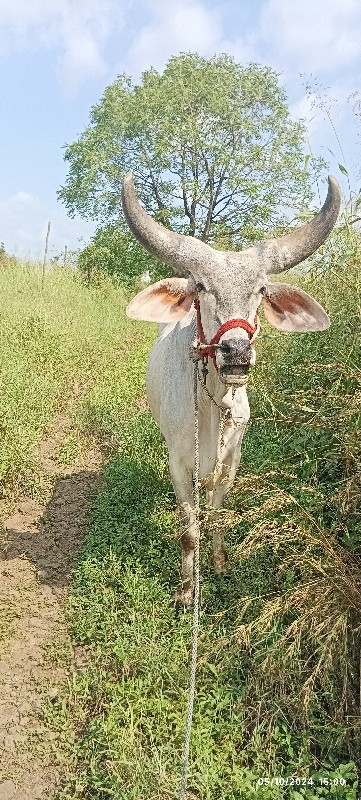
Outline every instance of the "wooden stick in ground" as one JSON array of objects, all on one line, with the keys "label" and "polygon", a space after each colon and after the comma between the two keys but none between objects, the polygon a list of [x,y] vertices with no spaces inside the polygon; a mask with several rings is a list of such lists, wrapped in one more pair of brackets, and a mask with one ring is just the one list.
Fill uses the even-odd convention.
[{"label": "wooden stick in ground", "polygon": [[49,221],[48,223],[47,230],[45,246],[44,257],[42,271],[42,289],[44,286],[45,272],[47,260],[48,248],[48,243],[50,231],[51,222]]},{"label": "wooden stick in ground", "polygon": [[64,252],[63,266],[64,268],[66,267],[67,257],[67,245],[65,245]]}]

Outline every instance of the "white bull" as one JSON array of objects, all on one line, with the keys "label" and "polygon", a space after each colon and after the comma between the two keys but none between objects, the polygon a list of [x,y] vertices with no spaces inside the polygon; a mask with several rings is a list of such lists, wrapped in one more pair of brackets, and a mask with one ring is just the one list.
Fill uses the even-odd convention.
[{"label": "white bull", "polygon": [[[127,307],[127,315],[133,318],[161,323],[158,338],[150,354],[147,371],[147,391],[149,406],[167,443],[171,476],[180,512],[182,555],[182,588],[178,595],[181,604],[190,605],[193,599],[193,563],[195,536],[195,518],[193,506],[194,422],[193,372],[195,355],[210,355],[206,385],[199,390],[199,440],[200,478],[206,485],[206,501],[210,510],[219,509],[234,480],[240,459],[240,447],[250,413],[246,390],[247,372],[255,362],[254,340],[258,331],[258,307],[262,304],[265,316],[272,325],[283,331],[305,332],[325,330],[331,324],[325,310],[304,291],[284,283],[268,283],[268,275],[287,270],[312,254],[325,240],[335,223],[340,207],[340,191],[336,180],[330,176],[327,197],[323,207],[312,220],[291,233],[276,239],[269,239],[241,252],[221,252],[194,238],[174,233],[154,221],[139,204],[134,188],[132,175],[128,172],[123,182],[123,209],[129,225],[136,238],[157,258],[170,266],[178,277],[162,280],[140,292]],[[213,533],[213,548],[215,571],[221,573],[225,566],[223,534],[215,525]],[[203,349],[194,350],[194,340],[203,343]],[[213,339],[213,347],[205,348]]]}]

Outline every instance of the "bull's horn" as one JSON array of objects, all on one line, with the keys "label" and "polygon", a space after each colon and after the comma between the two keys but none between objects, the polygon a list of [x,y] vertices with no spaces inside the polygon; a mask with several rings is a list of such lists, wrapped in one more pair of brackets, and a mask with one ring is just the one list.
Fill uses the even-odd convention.
[{"label": "bull's horn", "polygon": [[269,271],[275,273],[284,271],[300,263],[314,253],[324,242],[335,224],[340,209],[341,195],[338,182],[334,177],[328,176],[328,192],[325,203],[319,212],[315,215],[313,219],[294,231],[270,242],[272,255],[272,266]]},{"label": "bull's horn", "polygon": [[195,264],[200,268],[215,260],[215,251],[208,245],[193,237],[175,233],[152,219],[140,205],[135,191],[132,172],[128,172],[123,178],[122,198],[123,210],[130,229],[139,242],[155,257],[172,268],[173,272],[179,276],[187,275]]}]

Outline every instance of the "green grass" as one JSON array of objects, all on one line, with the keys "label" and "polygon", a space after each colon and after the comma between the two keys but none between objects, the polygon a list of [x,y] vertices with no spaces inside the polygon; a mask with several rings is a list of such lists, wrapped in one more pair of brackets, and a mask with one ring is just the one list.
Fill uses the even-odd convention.
[{"label": "green grass", "polygon": [[[7,497],[17,484],[35,491],[38,485],[36,458],[32,450],[49,426],[56,411],[63,409],[71,395],[85,392],[107,373],[112,363],[112,380],[121,382],[121,364],[134,344],[135,328],[126,324],[123,312],[125,301],[123,292],[105,280],[99,288],[87,289],[72,271],[58,269],[53,271],[46,277],[44,289],[41,288],[41,274],[38,268],[11,262],[0,267],[0,495]],[[64,452],[60,454],[60,460],[70,457]]]},{"label": "green grass", "polygon": [[[332,329],[323,335],[285,336],[265,327],[250,392],[253,420],[246,435],[239,478],[227,506],[229,575],[216,579],[212,571],[209,539],[202,539],[202,604],[199,662],[189,778],[189,798],[224,800],[333,797],[342,800],[356,800],[357,782],[355,763],[360,766],[358,684],[359,622],[360,617],[358,552],[360,535],[357,502],[359,498],[359,356],[357,346],[360,270],[355,264],[351,281],[345,270],[330,273],[325,281],[313,276],[296,279],[332,313]],[[73,637],[90,655],[88,670],[70,680],[61,704],[47,709],[48,723],[60,730],[69,766],[61,797],[67,800],[112,798],[161,800],[177,797],[187,698],[191,615],[176,612],[170,596],[179,582],[180,551],[165,446],[149,413],[133,412],[141,385],[133,380],[135,372],[144,375],[144,356],[134,347],[133,358],[125,364],[121,388],[112,377],[112,364],[83,406],[83,422],[119,448],[105,471],[104,485],[94,507],[88,537],[75,580],[68,612]],[[257,785],[258,778],[301,776],[305,786]],[[121,419],[116,410],[124,395],[130,413]]]},{"label": "green grass", "polygon": [[[357,799],[355,764],[360,768],[359,652],[360,582],[359,558],[360,364],[356,341],[359,330],[360,268],[356,265],[324,277],[297,277],[297,281],[327,307],[334,323],[328,333],[289,337],[264,326],[250,392],[252,421],[246,434],[240,472],[225,515],[230,571],[220,579],[212,573],[210,539],[202,538],[202,613],[188,800],[278,800],[329,797],[338,800]],[[85,548],[81,554],[67,610],[73,641],[86,653],[88,668],[70,676],[59,700],[44,709],[46,724],[58,731],[64,776],[61,797],[65,800],[164,800],[177,797],[187,702],[191,615],[176,612],[170,596],[179,583],[180,552],[174,493],[169,479],[166,449],[155,423],[139,401],[144,392],[145,362],[155,329],[125,320],[123,293],[108,284],[87,290],[74,275],[57,271],[49,276],[42,296],[37,272],[21,268],[2,274],[2,367],[6,378],[0,401],[7,439],[0,450],[4,491],[9,491],[21,474],[29,484],[30,449],[48,427],[55,410],[63,407],[76,382],[84,387],[71,430],[58,453],[58,462],[69,463],[81,450],[84,438],[94,437],[109,456],[101,491],[93,507]],[[305,786],[258,785],[257,780],[300,775]]]}]

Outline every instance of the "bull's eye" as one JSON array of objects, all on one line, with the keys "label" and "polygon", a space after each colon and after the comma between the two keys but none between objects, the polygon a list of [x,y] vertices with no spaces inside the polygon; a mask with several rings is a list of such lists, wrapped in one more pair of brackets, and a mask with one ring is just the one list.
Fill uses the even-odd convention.
[{"label": "bull's eye", "polygon": [[198,283],[197,282],[196,287],[197,292],[205,291],[204,290],[205,288],[202,283]]},{"label": "bull's eye", "polygon": [[266,286],[262,286],[260,290],[260,294],[263,296],[265,295],[267,291],[267,287]]}]

